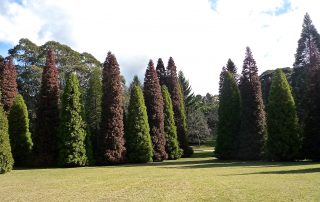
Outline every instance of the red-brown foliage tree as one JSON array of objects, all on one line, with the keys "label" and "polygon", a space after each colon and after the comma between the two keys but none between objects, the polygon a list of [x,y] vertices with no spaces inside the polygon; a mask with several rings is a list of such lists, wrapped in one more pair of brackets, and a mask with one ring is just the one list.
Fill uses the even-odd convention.
[{"label": "red-brown foliage tree", "polygon": [[165,148],[166,142],[164,130],[164,123],[163,104],[164,106],[160,85],[154,65],[151,59],[145,74],[144,85],[144,92],[145,102],[147,109],[148,118],[150,129],[150,135],[152,140],[153,146],[153,161],[160,161],[164,160],[168,158]]}]

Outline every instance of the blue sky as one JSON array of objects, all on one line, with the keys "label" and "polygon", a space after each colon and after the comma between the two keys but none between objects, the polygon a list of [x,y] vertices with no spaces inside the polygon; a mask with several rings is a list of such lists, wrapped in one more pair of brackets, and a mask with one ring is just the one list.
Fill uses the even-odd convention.
[{"label": "blue sky", "polygon": [[260,73],[268,69],[292,66],[303,19],[304,14],[308,11],[316,27],[320,28],[320,14],[317,1],[313,0],[244,0],[238,1],[230,0],[103,0],[1,0],[0,9],[0,54],[6,57],[8,49],[13,47],[22,38],[27,38],[40,46],[48,40],[55,40],[68,45],[80,52],[90,52],[102,62],[110,49],[117,56],[122,73],[129,83],[135,73],[142,79],[149,59],[157,60],[161,56],[166,63],[170,55],[174,58],[178,69],[183,71],[190,82],[195,93],[204,94],[208,92],[214,94],[218,92],[218,79],[222,67],[230,57],[237,66],[240,73],[246,45],[250,46],[257,63]]}]

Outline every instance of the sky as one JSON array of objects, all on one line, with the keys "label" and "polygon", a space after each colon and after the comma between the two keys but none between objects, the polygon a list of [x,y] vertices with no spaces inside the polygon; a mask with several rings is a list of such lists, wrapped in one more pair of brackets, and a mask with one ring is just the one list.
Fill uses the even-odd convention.
[{"label": "sky", "polygon": [[320,18],[319,5],[316,0],[0,0],[0,55],[6,56],[8,50],[18,43],[20,38],[27,38],[40,46],[51,39],[67,45],[80,52],[88,52],[92,54],[100,61],[104,61],[108,51],[115,54],[120,65],[121,72],[125,77],[128,84],[136,73],[143,80],[145,70],[150,58],[156,63],[160,56],[166,65],[170,55],[174,58],[178,70],[182,70],[189,81],[193,90],[197,94],[218,94],[219,73],[230,57],[238,68],[238,72],[241,72],[246,46],[251,48],[260,73],[266,70],[292,66],[302,27],[303,17],[308,11],[315,26],[320,29]]}]

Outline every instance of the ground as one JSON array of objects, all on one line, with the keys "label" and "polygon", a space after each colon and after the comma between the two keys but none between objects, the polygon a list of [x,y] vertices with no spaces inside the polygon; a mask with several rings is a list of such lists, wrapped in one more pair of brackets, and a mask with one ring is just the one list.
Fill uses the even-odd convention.
[{"label": "ground", "polygon": [[230,161],[220,161],[212,157],[212,148],[199,147],[192,158],[185,158],[174,161],[167,161],[160,163],[136,164],[127,164],[119,166],[45,169],[17,169],[5,175],[0,175],[0,191],[1,201],[309,201],[320,201],[320,163],[308,162],[252,162]]}]

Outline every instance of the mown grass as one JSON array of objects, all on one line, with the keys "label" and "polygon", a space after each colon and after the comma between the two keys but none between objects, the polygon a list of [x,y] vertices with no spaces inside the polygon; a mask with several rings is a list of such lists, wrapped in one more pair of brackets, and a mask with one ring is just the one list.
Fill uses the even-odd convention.
[{"label": "mown grass", "polygon": [[186,158],[174,161],[167,161],[160,163],[136,164],[127,164],[119,166],[94,167],[55,169],[17,169],[8,174],[0,175],[0,201],[320,201],[320,164],[311,162],[253,162],[231,161],[220,161],[212,157],[212,147],[195,147],[196,151],[192,158]]}]

